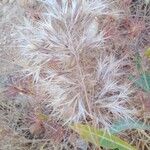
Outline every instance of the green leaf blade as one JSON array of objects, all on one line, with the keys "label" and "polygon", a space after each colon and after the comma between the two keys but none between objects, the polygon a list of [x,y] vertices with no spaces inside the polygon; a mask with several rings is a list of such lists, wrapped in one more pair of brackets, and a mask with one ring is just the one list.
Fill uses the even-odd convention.
[{"label": "green leaf blade", "polygon": [[117,122],[113,124],[112,125],[109,131],[111,134],[116,134],[129,129],[131,130],[132,129],[137,129],[146,130],[150,130],[150,126],[149,125],[145,125],[144,123],[140,121],[132,120],[131,119],[129,120],[124,121],[126,120],[120,120]]},{"label": "green leaf blade", "polygon": [[71,127],[71,128],[79,134],[80,134],[80,136],[88,142],[90,142],[98,146],[101,146],[105,148],[114,149],[118,148],[120,150],[136,150],[135,148],[130,145],[126,142],[117,137],[102,130],[99,130],[94,128],[87,125],[79,124],[77,124]]},{"label": "green leaf blade", "polygon": [[129,80],[133,81],[135,85],[143,90],[143,91],[148,92],[150,91],[150,73],[149,72],[145,72],[141,74],[140,73],[140,77],[136,79],[136,77],[131,75],[129,78]]}]

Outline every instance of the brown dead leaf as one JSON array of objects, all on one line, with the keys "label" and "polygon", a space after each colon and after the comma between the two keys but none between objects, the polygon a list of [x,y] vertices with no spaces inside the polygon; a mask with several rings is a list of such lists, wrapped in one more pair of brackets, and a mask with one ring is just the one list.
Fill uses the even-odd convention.
[{"label": "brown dead leaf", "polygon": [[35,90],[33,85],[32,80],[30,77],[23,79],[19,79],[22,77],[15,77],[11,76],[13,77],[9,77],[9,82],[10,82],[8,86],[7,86],[5,91],[4,92],[7,97],[14,97],[18,95],[18,94],[33,95],[35,94]]},{"label": "brown dead leaf", "polygon": [[48,135],[48,137],[49,135],[52,140],[54,142],[58,144],[59,143],[63,140],[65,134],[65,130],[62,125],[55,121],[53,121],[49,122],[49,124],[50,128],[48,129],[50,129]]},{"label": "brown dead leaf", "polygon": [[43,137],[45,132],[45,128],[42,122],[41,121],[37,121],[31,125],[29,129],[30,133],[36,138],[42,138]]}]

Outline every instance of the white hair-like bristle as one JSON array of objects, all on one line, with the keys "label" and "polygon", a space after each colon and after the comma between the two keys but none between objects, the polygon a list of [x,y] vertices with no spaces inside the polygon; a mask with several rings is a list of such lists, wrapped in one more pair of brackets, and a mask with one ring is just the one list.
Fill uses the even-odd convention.
[{"label": "white hair-like bristle", "polygon": [[46,0],[44,3],[46,8],[40,21],[36,24],[32,24],[26,20],[26,26],[21,28],[20,27],[21,37],[19,41],[22,48],[20,52],[22,56],[26,59],[28,65],[23,70],[26,76],[33,76],[33,83],[39,84],[42,88],[47,97],[45,101],[47,104],[47,109],[53,109],[51,115],[58,119],[62,119],[65,123],[72,122],[78,122],[84,120],[89,117],[95,122],[102,124],[104,127],[108,127],[111,121],[109,114],[115,118],[119,117],[123,118],[130,117],[131,111],[126,106],[130,92],[128,84],[120,81],[124,74],[122,72],[121,68],[124,64],[124,60],[116,60],[114,54],[101,55],[104,53],[106,41],[110,37],[107,37],[101,23],[97,21],[97,17],[105,17],[102,15],[109,15],[113,9],[112,3],[108,3],[108,1],[96,0],[72,0],[74,1],[64,0],[57,1],[51,0]]}]

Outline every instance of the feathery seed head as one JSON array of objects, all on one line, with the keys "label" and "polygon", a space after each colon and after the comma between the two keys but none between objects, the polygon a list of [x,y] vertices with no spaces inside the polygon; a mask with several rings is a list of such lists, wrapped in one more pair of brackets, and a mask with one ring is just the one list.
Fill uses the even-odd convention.
[{"label": "feathery seed head", "polygon": [[[100,123],[106,127],[111,123],[110,116],[114,118],[120,117],[125,118],[130,116],[131,111],[126,108],[129,93],[129,85],[123,81],[121,82],[123,75],[121,67],[125,64],[123,60],[116,60],[113,54],[109,56],[105,52],[106,56],[101,54],[104,53],[106,39],[108,38],[103,29],[103,25],[94,17],[101,17],[104,15],[109,15],[112,9],[111,5],[108,1],[96,0],[75,0],[71,1],[67,0],[55,1],[50,1],[48,0],[44,2],[46,5],[46,9],[41,20],[35,25],[27,21],[27,28],[23,28],[24,31],[22,36],[21,43],[27,43],[27,47],[23,46],[21,53],[28,63],[27,67],[23,69],[27,76],[32,76],[35,83],[41,86],[47,98],[44,100],[47,104],[47,109],[52,109],[51,115],[55,116],[56,118],[64,120],[65,123],[70,122],[77,122],[85,120],[89,117],[95,122]],[[30,35],[26,34],[30,31]]]}]

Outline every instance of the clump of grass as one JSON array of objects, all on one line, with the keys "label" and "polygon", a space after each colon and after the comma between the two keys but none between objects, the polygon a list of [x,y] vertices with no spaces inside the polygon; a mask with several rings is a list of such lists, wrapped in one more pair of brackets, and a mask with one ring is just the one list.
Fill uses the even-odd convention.
[{"label": "clump of grass", "polygon": [[[98,0],[90,1],[69,1],[46,1],[46,10],[43,14],[42,18],[37,25],[33,26],[30,22],[26,21],[26,26],[22,28],[25,32],[21,38],[22,47],[21,54],[26,60],[28,66],[23,70],[26,76],[30,76],[33,78],[33,82],[43,89],[43,91],[47,96],[46,102],[48,109],[53,109],[51,115],[56,117],[58,120],[62,119],[65,123],[70,122],[77,122],[85,120],[86,121],[89,117],[93,123],[100,124],[107,128],[111,124],[112,118],[116,119],[121,117],[126,118],[130,117],[132,110],[129,109],[128,104],[130,90],[129,89],[129,84],[125,81],[121,81],[121,79],[124,75],[122,68],[127,63],[122,59],[118,61],[114,53],[108,54],[105,47],[107,41],[111,40],[111,36],[106,33],[103,22],[99,22],[98,20],[110,16],[116,18],[123,12],[119,11],[116,11],[115,2],[111,1],[110,2]],[[27,36],[29,32],[31,36]]]},{"label": "clump of grass", "polygon": [[[11,83],[8,79],[9,84],[2,89],[5,96],[1,98],[11,103],[10,110],[2,109],[2,114],[1,118],[3,125],[8,127],[11,131],[10,138],[17,134],[18,142],[10,139],[8,134],[5,139],[9,139],[10,143],[4,144],[3,149],[7,149],[13,145],[17,149],[16,147],[28,145],[32,149],[44,147],[60,149],[56,146],[59,142],[59,147],[68,149],[68,142],[72,143],[76,148],[76,141],[81,139],[68,130],[68,124],[82,122],[107,129],[118,119],[128,120],[133,118],[136,111],[135,108],[137,104],[130,103],[133,97],[131,85],[128,76],[135,68],[131,62],[134,54],[138,47],[141,52],[143,47],[148,45],[148,34],[149,28],[148,7],[141,5],[141,0],[135,3],[128,0],[119,2],[112,0],[45,0],[31,6],[26,3],[25,7],[19,3],[14,2],[11,14],[7,14],[5,19],[0,22],[4,29],[8,23],[12,28],[14,41],[9,48],[11,52],[2,51],[1,55],[3,60],[10,64],[17,64],[18,69],[10,73],[13,79]],[[0,11],[5,12],[12,7],[8,5]],[[19,128],[17,120],[21,117],[22,126]],[[28,132],[30,136],[26,136],[26,132],[22,132],[25,128]],[[85,147],[89,146],[92,150],[92,146],[84,144]],[[15,16],[16,12],[20,14]],[[72,135],[74,139],[70,140]],[[2,42],[3,35],[0,39]],[[19,16],[25,16],[24,18]]]}]

